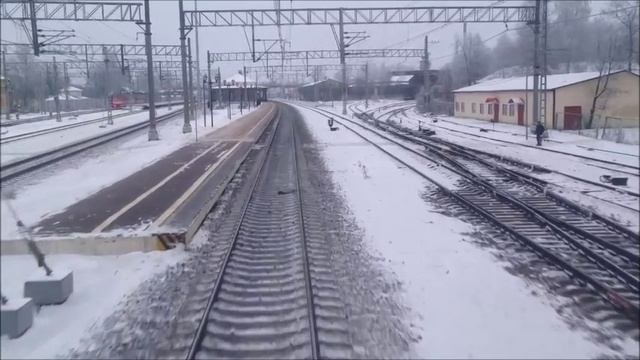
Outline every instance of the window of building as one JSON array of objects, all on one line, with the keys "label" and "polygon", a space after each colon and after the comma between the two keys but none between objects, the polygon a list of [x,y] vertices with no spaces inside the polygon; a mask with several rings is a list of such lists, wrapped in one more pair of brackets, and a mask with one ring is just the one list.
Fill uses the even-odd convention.
[{"label": "window of building", "polygon": [[472,103],[472,113],[476,113],[476,103]]},{"label": "window of building", "polygon": [[502,104],[502,115],[505,116],[507,115],[507,104]]},{"label": "window of building", "polygon": [[509,106],[508,110],[509,116],[514,116],[514,105],[512,102],[510,105],[509,103]]},{"label": "window of building", "polygon": [[493,109],[494,105],[492,104],[488,104],[487,109],[488,110],[487,113],[489,114],[493,114]]},{"label": "window of building", "polygon": [[479,105],[479,112],[480,114],[484,114],[484,104],[482,103],[480,104]]},{"label": "window of building", "polygon": [[461,108],[461,112],[465,112],[465,103],[463,102],[460,103]]},{"label": "window of building", "polygon": [[459,102],[455,102],[455,109],[456,111],[460,111],[460,106]]}]

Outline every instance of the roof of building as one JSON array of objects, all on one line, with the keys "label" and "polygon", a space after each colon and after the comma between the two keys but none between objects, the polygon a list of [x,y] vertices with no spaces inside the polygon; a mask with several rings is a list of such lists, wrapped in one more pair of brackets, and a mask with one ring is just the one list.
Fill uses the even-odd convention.
[{"label": "roof of building", "polygon": [[407,83],[415,76],[417,75],[413,74],[410,74],[412,75],[395,75],[391,76],[390,81],[392,83]]},{"label": "roof of building", "polygon": [[339,81],[331,78],[327,78],[325,79],[316,81],[305,84],[299,87],[308,87],[316,85],[322,83],[326,82],[329,83],[334,82],[332,83],[337,83],[342,84]]},{"label": "roof of building", "polygon": [[[524,90],[528,89],[532,90],[533,84],[533,76],[521,76],[523,77],[502,78],[490,80],[455,90],[452,92],[484,92],[505,91]],[[580,73],[569,73],[563,74],[547,75],[547,89],[551,90],[598,78],[600,76],[599,72],[582,72]],[[620,70],[610,73],[613,74],[627,70]]]},{"label": "roof of building", "polygon": [[[239,73],[236,73],[224,79],[225,83],[231,83],[235,82],[237,84],[244,84],[245,80],[244,75]],[[246,79],[246,83],[249,84],[255,84],[255,80],[247,76]]]}]

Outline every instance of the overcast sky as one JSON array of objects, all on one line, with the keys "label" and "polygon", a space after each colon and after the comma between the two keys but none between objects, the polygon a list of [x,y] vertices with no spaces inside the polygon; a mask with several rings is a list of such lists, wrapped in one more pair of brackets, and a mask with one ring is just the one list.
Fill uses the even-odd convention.
[{"label": "overcast sky", "polygon": [[[75,29],[76,37],[65,41],[71,43],[144,43],[143,34],[136,34],[141,31],[135,24],[123,22],[83,22],[61,21],[39,21],[39,27],[46,29]],[[355,48],[419,48],[423,46],[424,38],[420,34],[442,26],[442,24],[403,24],[399,25],[361,25],[344,27],[348,31],[366,31],[370,38],[355,46]],[[498,1],[323,1],[281,0],[282,9],[295,8],[375,7],[448,6],[463,5],[489,5]],[[248,45],[242,27],[199,28],[201,69],[206,68],[206,52],[249,51]],[[178,2],[174,0],[151,0],[151,19],[154,44],[179,44],[179,31]],[[313,26],[284,26],[282,30],[283,37],[291,42],[291,50],[337,49],[330,26],[325,25]],[[430,55],[433,60],[432,67],[439,68],[450,60],[456,35],[461,36],[463,24],[453,23],[430,33]],[[246,9],[274,9],[274,1],[222,1],[198,0],[199,10]],[[502,23],[490,24],[469,23],[467,32],[480,33],[482,38],[488,38],[504,30],[506,25]],[[2,40],[23,43],[27,41],[24,31],[11,22],[2,21]],[[256,27],[256,38],[277,38],[277,27]],[[243,63],[228,63],[219,63],[224,77],[242,68]],[[375,59],[369,61],[392,63],[403,62],[418,67],[419,59]],[[184,0],[185,10],[194,9],[194,0]],[[502,1],[500,5],[522,5],[523,1]],[[337,58],[315,63],[338,63]],[[195,30],[190,34],[195,52]],[[523,24],[513,23],[508,27],[519,27]],[[602,4],[592,4],[592,8],[600,8]],[[254,65],[247,61],[246,66]]]}]

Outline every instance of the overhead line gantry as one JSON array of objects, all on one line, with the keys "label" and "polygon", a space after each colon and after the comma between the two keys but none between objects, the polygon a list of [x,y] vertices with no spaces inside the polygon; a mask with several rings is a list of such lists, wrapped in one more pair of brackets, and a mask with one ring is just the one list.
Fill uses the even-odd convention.
[{"label": "overhead line gantry", "polygon": [[[344,8],[270,9],[242,10],[190,10],[184,11],[180,5],[181,32],[194,27],[225,27],[303,25],[326,25],[339,26],[338,47],[340,54],[340,64],[345,64],[347,48],[344,39],[344,26],[349,25],[381,24],[460,23],[472,22],[491,23],[523,22],[532,23],[537,20],[535,6],[480,6],[390,7]],[[343,103],[342,113],[346,115],[346,100],[347,84],[344,80],[342,97]],[[342,66],[342,79],[346,79],[346,66]],[[182,60],[185,61],[185,53]],[[181,5],[183,0],[179,0]]]}]

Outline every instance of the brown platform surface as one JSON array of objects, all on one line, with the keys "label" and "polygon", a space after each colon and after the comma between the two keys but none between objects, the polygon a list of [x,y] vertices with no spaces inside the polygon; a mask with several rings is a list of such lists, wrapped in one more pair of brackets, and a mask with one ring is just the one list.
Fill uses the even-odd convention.
[{"label": "brown platform surface", "polygon": [[185,229],[203,204],[201,193],[203,189],[212,189],[220,185],[229,174],[217,174],[234,169],[228,163],[239,162],[266,128],[277,111],[274,103],[265,103],[252,112],[201,138],[197,142],[185,146],[152,164],[125,178],[70,206],[59,213],[47,217],[34,226],[35,236],[49,236],[58,237],[65,234],[97,234],[120,230],[142,231],[171,222],[171,228]]}]

